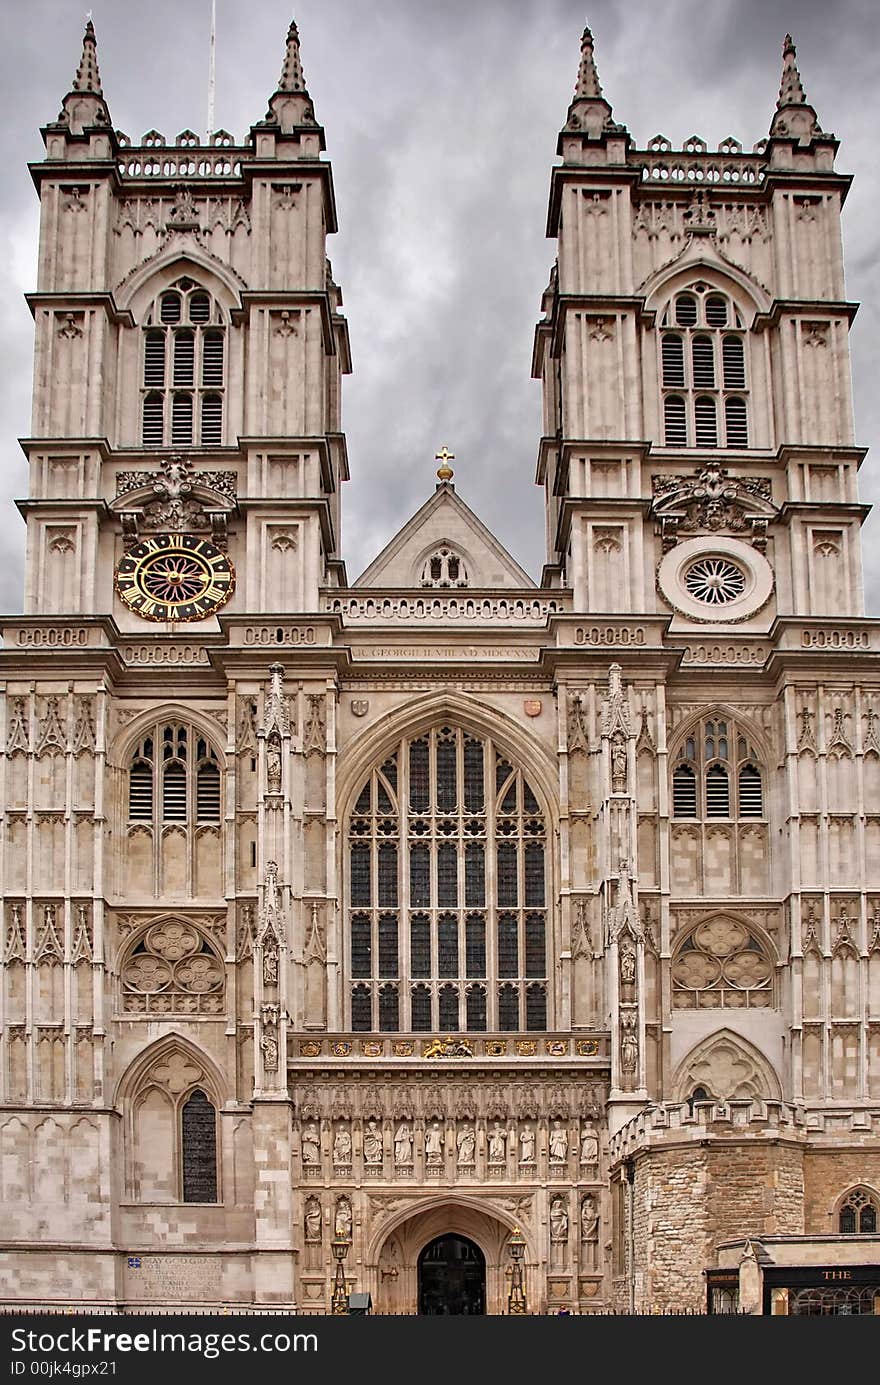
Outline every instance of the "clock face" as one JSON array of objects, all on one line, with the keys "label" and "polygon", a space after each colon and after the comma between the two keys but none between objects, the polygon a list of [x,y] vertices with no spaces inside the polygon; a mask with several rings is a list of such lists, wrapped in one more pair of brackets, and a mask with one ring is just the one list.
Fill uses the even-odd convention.
[{"label": "clock face", "polygon": [[234,567],[226,555],[210,543],[192,534],[178,533],[152,536],[131,547],[116,565],[115,587],[121,599],[140,616],[155,621],[191,621],[204,618],[222,607],[233,594],[235,583]]}]

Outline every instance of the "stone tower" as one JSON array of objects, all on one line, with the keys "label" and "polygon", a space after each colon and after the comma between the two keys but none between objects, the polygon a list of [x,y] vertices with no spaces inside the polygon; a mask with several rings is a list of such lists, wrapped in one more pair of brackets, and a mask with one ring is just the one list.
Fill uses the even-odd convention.
[{"label": "stone tower", "polygon": [[873,1304],[880,1177],[880,672],[877,624],[862,615],[856,446],[853,437],[839,212],[849,184],[803,90],[790,38],[770,134],[748,153],[731,137],[712,153],[696,135],[677,151],[660,135],[639,151],[601,92],[589,30],[552,177],[548,230],[559,246],[534,344],[545,409],[537,478],[546,495],[547,564],[537,586],[458,495],[447,448],[428,500],[350,586],[340,554],[339,493],[348,471],[339,407],[349,341],[325,246],[336,226],[332,180],[291,24],[278,88],[247,137],[146,134],[137,146],[111,125],[89,22],[77,75],[33,172],[42,206],[36,322],[25,615],[4,620],[0,664],[2,983],[0,990],[0,1298],[39,1304],[274,1306],[321,1314],[366,1289],[379,1311],[480,1313],[690,1307],[709,1306],[808,1312],[809,1273],[847,1276]]}]

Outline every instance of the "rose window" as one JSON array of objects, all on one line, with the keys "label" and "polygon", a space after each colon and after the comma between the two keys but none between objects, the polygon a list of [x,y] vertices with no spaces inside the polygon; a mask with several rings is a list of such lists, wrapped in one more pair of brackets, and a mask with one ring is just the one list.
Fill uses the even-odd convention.
[{"label": "rose window", "polygon": [[684,575],[684,585],[689,594],[695,599],[710,605],[723,605],[736,600],[744,593],[746,586],[746,575],[736,564],[726,558],[714,556],[702,558],[692,564]]}]

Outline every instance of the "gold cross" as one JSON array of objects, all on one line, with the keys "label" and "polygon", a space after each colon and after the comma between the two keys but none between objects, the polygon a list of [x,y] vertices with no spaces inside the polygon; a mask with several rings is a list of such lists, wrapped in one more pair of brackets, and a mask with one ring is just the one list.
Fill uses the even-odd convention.
[{"label": "gold cross", "polygon": [[441,465],[437,471],[437,476],[442,481],[447,481],[451,479],[454,473],[452,469],[449,465],[450,461],[455,459],[455,454],[450,453],[447,446],[445,443],[441,449],[435,456],[435,460],[441,461]]}]

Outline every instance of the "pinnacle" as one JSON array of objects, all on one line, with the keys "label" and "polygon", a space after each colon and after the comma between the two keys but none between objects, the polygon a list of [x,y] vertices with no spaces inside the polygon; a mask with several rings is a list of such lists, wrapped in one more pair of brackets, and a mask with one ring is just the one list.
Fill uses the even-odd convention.
[{"label": "pinnacle", "polygon": [[101,82],[98,67],[96,50],[97,42],[94,28],[91,18],[86,23],[81,60],[75,77],[72,91],[88,93],[97,96],[103,96]]},{"label": "pinnacle", "polygon": [[799,72],[796,63],[796,49],[790,34],[786,34],[783,44],[783,66],[781,84],[776,108],[781,110],[784,106],[806,104],[806,97]]},{"label": "pinnacle", "polygon": [[284,92],[293,92],[306,93],[306,87],[301,62],[299,37],[296,22],[292,19],[287,34],[285,58],[282,67],[278,90]]},{"label": "pinnacle", "polygon": [[575,93],[575,98],[601,99],[603,95],[594,58],[593,39],[592,33],[589,27],[585,27],[581,42],[581,57]]}]

